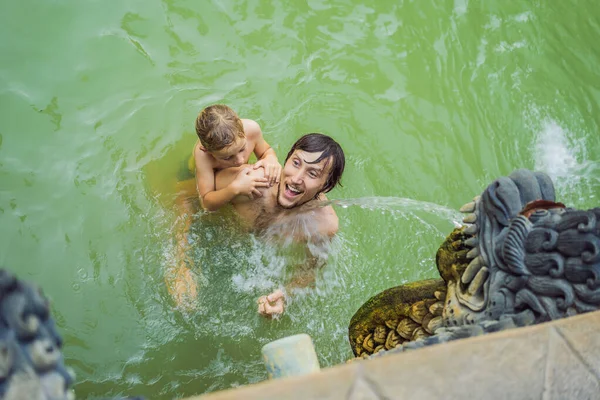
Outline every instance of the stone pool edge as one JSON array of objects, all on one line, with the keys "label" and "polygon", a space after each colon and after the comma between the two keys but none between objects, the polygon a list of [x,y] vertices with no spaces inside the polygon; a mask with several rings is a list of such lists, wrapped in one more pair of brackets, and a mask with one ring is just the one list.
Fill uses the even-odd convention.
[{"label": "stone pool edge", "polygon": [[585,314],[524,328],[514,329],[456,341],[369,360],[361,360],[324,369],[320,372],[304,376],[267,381],[241,387],[188,398],[188,400],[267,399],[394,399],[399,398],[422,399],[440,398],[453,399],[475,398],[496,399],[600,399],[600,310]]}]

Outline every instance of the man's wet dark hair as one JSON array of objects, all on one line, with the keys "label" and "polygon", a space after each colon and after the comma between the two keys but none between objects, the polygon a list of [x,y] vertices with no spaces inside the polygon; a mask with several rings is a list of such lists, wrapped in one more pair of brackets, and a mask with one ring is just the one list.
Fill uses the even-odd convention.
[{"label": "man's wet dark hair", "polygon": [[345,155],[340,145],[330,137],[326,135],[318,133],[310,133],[303,136],[294,143],[285,160],[286,163],[296,149],[311,153],[315,153],[322,152],[321,156],[316,160],[309,164],[316,164],[324,160],[332,159],[332,164],[327,179],[323,188],[319,193],[326,193],[333,189],[339,183],[345,167]]}]

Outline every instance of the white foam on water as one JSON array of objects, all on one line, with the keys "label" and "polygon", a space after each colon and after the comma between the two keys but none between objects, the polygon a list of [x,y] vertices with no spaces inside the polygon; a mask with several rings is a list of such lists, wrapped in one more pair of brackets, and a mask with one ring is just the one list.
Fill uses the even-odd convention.
[{"label": "white foam on water", "polygon": [[233,285],[233,289],[241,293],[252,293],[258,291],[264,292],[276,288],[281,279],[286,263],[285,257],[278,255],[275,248],[267,246],[258,239],[253,237],[252,248],[247,260],[248,267],[242,271],[233,275],[231,279]]},{"label": "white foam on water", "polygon": [[[535,170],[544,172],[550,176],[556,188],[558,200],[562,196],[575,196],[579,193],[589,193],[593,182],[599,180],[594,172],[599,170],[598,163],[588,160],[588,156],[584,138],[579,138],[568,130],[563,128],[555,120],[549,119],[543,122],[541,128],[536,136],[534,149]],[[589,197],[595,197],[590,192]]]},{"label": "white foam on water", "polygon": [[578,155],[583,149],[578,144],[567,137],[567,132],[554,121],[550,120],[545,122],[541,130],[536,139],[535,150],[535,168],[546,173],[553,179],[563,179],[571,177],[581,169],[581,164],[577,161]]}]

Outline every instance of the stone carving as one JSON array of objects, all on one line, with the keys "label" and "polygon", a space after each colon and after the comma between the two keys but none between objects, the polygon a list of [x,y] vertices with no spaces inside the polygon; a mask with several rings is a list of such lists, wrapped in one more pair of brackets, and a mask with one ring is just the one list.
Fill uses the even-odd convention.
[{"label": "stone carving", "polygon": [[[73,373],[65,367],[61,351],[63,343],[50,314],[49,302],[37,287],[17,279],[8,271],[0,268],[0,399],[11,400],[31,399],[42,400],[59,400],[74,399],[75,395],[70,388],[74,380]],[[130,400],[143,400],[140,396]]]},{"label": "stone carving", "polygon": [[452,232],[437,252],[436,262],[441,279],[420,282],[389,289],[373,297],[359,309],[350,322],[349,337],[354,354],[365,357],[383,350],[398,351],[508,328],[534,324],[600,309],[600,207],[585,211],[567,208],[561,203],[555,203],[554,185],[546,174],[519,169],[509,176],[497,179],[479,196],[461,208],[466,226]]},{"label": "stone carving", "polygon": [[62,340],[55,327],[54,322],[50,315],[49,303],[38,289],[31,285],[17,280],[14,276],[5,270],[0,269],[0,398],[9,399],[62,399],[75,398],[68,389],[74,378],[65,368],[61,352]]}]

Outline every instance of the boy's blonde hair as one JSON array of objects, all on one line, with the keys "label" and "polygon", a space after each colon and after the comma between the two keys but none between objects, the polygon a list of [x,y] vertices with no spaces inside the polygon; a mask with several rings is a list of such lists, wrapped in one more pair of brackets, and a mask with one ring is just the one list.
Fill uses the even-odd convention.
[{"label": "boy's blonde hair", "polygon": [[199,114],[195,124],[196,132],[203,147],[208,151],[218,151],[234,143],[237,137],[244,139],[245,135],[242,122],[236,113],[229,106],[218,104],[204,108]]}]

